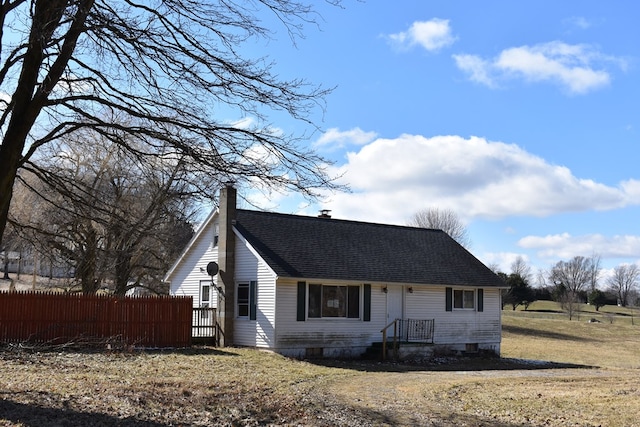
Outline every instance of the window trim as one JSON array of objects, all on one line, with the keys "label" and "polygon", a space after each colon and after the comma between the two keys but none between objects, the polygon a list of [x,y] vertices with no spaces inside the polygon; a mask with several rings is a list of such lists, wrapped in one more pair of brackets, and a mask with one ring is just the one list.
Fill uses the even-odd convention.
[{"label": "window trim", "polygon": [[[453,310],[475,311],[477,307],[476,293],[476,289],[453,288],[452,297],[452,306]],[[456,293],[462,292],[460,301],[462,306],[456,306]],[[471,293],[471,298],[465,298],[465,294]],[[470,301],[473,306],[469,307],[464,306]]]},{"label": "window trim", "polygon": [[[306,320],[322,321],[327,320],[331,321],[336,320],[361,321],[365,315],[364,304],[364,297],[366,286],[361,284],[356,285],[350,284],[322,283],[308,283],[302,291],[305,295],[301,298],[304,298],[304,307],[306,314]],[[322,311],[324,298],[324,287],[330,287],[345,288],[344,292],[345,298],[344,316],[324,316]],[[320,297],[319,304],[320,316],[310,316],[311,309],[310,307],[312,295],[311,286],[320,286]],[[357,289],[358,296],[357,299],[357,307],[358,315],[350,317],[349,314],[351,308],[349,299],[350,289],[348,288],[353,288]],[[300,292],[301,283],[297,285]]]},{"label": "window trim", "polygon": [[[236,283],[235,317],[238,319],[257,320],[257,281],[241,281]],[[246,288],[247,298],[241,302],[239,296],[241,287]],[[246,314],[241,314],[241,304],[244,308],[246,304]]]},{"label": "window trim", "polygon": [[[250,291],[251,286],[249,281],[243,281],[237,283],[236,288],[236,317],[240,319],[249,319],[250,315],[250,302],[251,298]],[[247,295],[246,302],[241,302],[240,297],[240,287],[246,287],[246,293]],[[241,314],[241,305],[244,307],[246,304],[246,314]]]},{"label": "window trim", "polygon": [[[212,295],[211,294],[213,290],[213,286],[212,285],[211,280],[201,280],[200,283],[199,306],[201,308],[207,308],[211,307],[212,299]],[[206,286],[208,289],[208,296],[209,298],[205,300],[203,299],[204,289]]]}]

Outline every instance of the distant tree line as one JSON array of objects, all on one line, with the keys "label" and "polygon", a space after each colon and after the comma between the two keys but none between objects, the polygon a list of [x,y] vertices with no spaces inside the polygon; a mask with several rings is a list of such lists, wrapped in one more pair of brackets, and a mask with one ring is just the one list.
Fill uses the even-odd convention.
[{"label": "distant tree line", "polygon": [[[502,308],[509,305],[514,311],[521,305],[526,311],[535,300],[550,300],[558,302],[571,319],[581,303],[588,303],[598,310],[605,305],[636,306],[640,305],[640,267],[636,264],[622,264],[614,268],[612,275],[608,277],[603,291],[599,286],[601,274],[601,257],[595,253],[590,257],[576,256],[569,260],[560,260],[547,271],[539,271],[535,280],[537,284],[533,287],[534,277],[531,268],[522,256],[518,256],[511,265],[509,273],[501,272],[497,266],[490,267],[509,287],[502,292]],[[466,226],[455,212],[449,209],[430,207],[414,213],[407,222],[409,226],[440,229],[444,231],[464,247],[470,247],[470,240]]]},{"label": "distant tree line", "polygon": [[606,280],[604,290],[599,287],[599,279],[601,275],[601,260],[599,255],[594,255],[590,257],[576,256],[567,261],[559,261],[547,271],[541,271],[537,276],[537,286],[533,286],[534,279],[530,267],[522,257],[518,257],[512,264],[510,273],[495,271],[504,281],[510,287],[502,292],[502,307],[509,306],[514,310],[521,305],[527,310],[531,303],[537,300],[550,300],[558,302],[571,319],[575,314],[578,308],[578,304],[588,303],[597,310],[606,305],[635,306],[640,304],[640,269],[637,264],[622,264],[614,268],[613,274]]}]

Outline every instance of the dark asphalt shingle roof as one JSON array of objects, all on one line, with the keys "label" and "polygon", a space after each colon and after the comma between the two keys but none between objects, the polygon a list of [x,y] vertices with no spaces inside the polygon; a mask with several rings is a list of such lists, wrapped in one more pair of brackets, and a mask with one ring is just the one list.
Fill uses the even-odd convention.
[{"label": "dark asphalt shingle roof", "polygon": [[500,278],[447,234],[440,230],[388,225],[244,210],[238,209],[235,226],[279,277],[349,280],[368,282],[419,284],[490,286],[505,286]]}]

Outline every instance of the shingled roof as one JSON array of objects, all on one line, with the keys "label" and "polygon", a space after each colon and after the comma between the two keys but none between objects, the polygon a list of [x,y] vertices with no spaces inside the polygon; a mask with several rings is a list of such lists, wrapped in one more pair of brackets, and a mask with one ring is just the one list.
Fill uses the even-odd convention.
[{"label": "shingled roof", "polygon": [[504,282],[481,262],[443,231],[439,230],[399,226],[244,210],[238,209],[235,227],[258,252],[279,277],[343,280],[369,282],[471,286],[491,287],[504,286]]}]

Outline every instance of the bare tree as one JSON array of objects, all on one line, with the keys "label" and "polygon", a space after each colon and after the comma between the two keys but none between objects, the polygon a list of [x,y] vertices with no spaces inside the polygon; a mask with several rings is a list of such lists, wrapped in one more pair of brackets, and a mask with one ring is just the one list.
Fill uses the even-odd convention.
[{"label": "bare tree", "polygon": [[416,227],[427,228],[440,229],[444,231],[461,245],[465,247],[469,247],[470,241],[466,227],[455,212],[449,209],[429,208],[415,213],[408,222],[408,225]]},{"label": "bare tree", "polygon": [[640,278],[640,269],[637,264],[622,264],[615,267],[612,275],[608,278],[607,283],[610,289],[617,297],[619,304],[626,307],[631,303],[630,298],[629,298],[638,287]]},{"label": "bare tree", "polygon": [[[48,217],[37,194],[29,189],[35,185],[35,177],[30,175],[22,178],[29,181],[28,183],[18,180],[13,191],[13,199],[3,242],[7,245],[20,247],[21,258],[27,267],[25,272],[34,275],[34,287],[37,275],[44,271],[41,267],[48,264],[50,266],[49,271],[53,277],[55,251],[43,244],[42,237],[31,227],[24,227],[23,224],[45,223]],[[19,222],[15,222],[14,218],[20,218]]]},{"label": "bare tree", "polygon": [[38,217],[37,221],[25,222],[18,216],[11,221],[36,231],[46,242],[46,246],[56,250],[73,265],[75,276],[83,292],[91,293],[108,284],[112,284],[116,294],[122,295],[130,288],[140,286],[157,289],[162,274],[168,267],[168,261],[174,258],[191,236],[192,230],[188,221],[193,211],[190,180],[183,161],[172,157],[153,157],[151,161],[143,161],[121,146],[111,144],[100,135],[85,131],[81,140],[70,139],[61,144],[53,143],[44,150],[49,156],[31,174],[41,181],[23,180],[29,168],[25,168],[19,176],[40,199],[40,205],[47,213],[46,217]]},{"label": "bare tree", "polygon": [[514,274],[519,275],[522,279],[528,283],[532,281],[532,274],[531,267],[524,258],[523,256],[518,255],[515,260],[511,264],[511,273]]},{"label": "bare tree", "polygon": [[570,319],[572,318],[577,306],[580,294],[594,283],[597,283],[597,278],[600,272],[599,257],[595,258],[579,256],[576,256],[568,261],[560,261],[552,267],[549,277],[550,281],[564,290],[561,296],[561,302],[563,306],[569,313]]},{"label": "bare tree", "polygon": [[594,282],[599,274],[599,261],[589,257],[577,256],[568,261],[560,261],[551,269],[550,280],[555,283],[560,282],[566,287],[567,291],[575,295],[584,290]]},{"label": "bare tree", "polygon": [[489,269],[496,274],[500,272],[500,267],[498,263],[494,262],[486,264]]},{"label": "bare tree", "polygon": [[598,288],[598,281],[600,276],[601,270],[601,256],[595,252],[591,257],[590,270],[590,278],[589,280],[590,292],[595,292]]},{"label": "bare tree", "polygon": [[535,275],[536,285],[536,287],[541,288],[543,288],[547,287],[547,278],[549,275],[548,271],[547,271],[543,268],[539,268]]},{"label": "bare tree", "polygon": [[[323,100],[328,90],[301,79],[282,80],[270,59],[243,55],[242,45],[272,36],[273,32],[261,24],[270,13],[294,41],[301,36],[305,25],[316,21],[317,15],[312,7],[296,0],[258,0],[254,2],[222,2],[199,0],[159,0],[152,4],[121,0],[4,0],[0,6],[0,92],[9,96],[0,98],[0,128],[2,132],[0,151],[0,243],[5,230],[14,183],[19,169],[27,165],[37,170],[38,153],[46,144],[89,128],[115,145],[120,145],[141,158],[158,155],[156,143],[160,141],[178,157],[185,155],[193,174],[213,176],[220,182],[256,182],[265,186],[292,189],[311,197],[322,187],[336,187],[322,166],[328,163],[304,145],[305,131],[295,134],[275,130],[271,123],[273,115],[283,113],[301,122],[306,129],[315,130],[313,117],[316,111],[324,108]],[[252,119],[249,125],[233,124],[240,119]]]},{"label": "bare tree", "polygon": [[561,306],[566,312],[569,317],[569,320],[572,320],[579,311],[579,302],[576,294],[568,291],[561,295],[560,300]]}]

